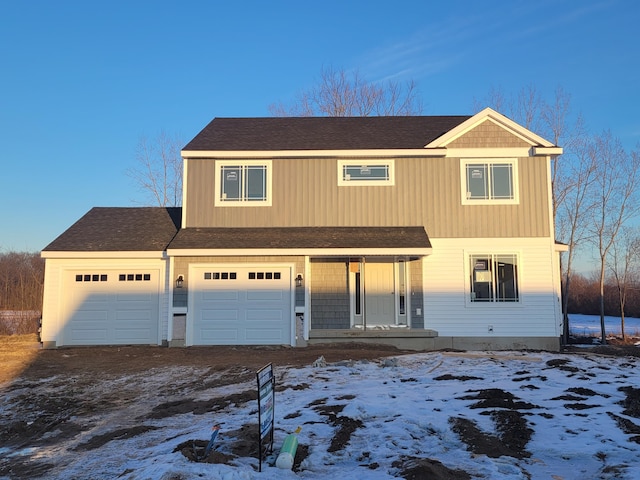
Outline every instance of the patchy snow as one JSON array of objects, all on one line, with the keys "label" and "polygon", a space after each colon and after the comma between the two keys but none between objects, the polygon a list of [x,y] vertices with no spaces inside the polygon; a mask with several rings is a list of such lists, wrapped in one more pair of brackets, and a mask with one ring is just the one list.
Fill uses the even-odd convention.
[{"label": "patchy snow", "polygon": [[[265,463],[260,474],[256,457],[237,457],[233,465],[197,463],[174,451],[178,445],[189,440],[209,440],[213,425],[221,425],[215,449],[226,453],[239,430],[254,425],[257,439],[257,400],[233,403],[213,414],[196,411],[153,417],[154,407],[188,397],[197,403],[220,397],[232,397],[257,388],[254,381],[216,387],[216,377],[204,378],[206,370],[166,368],[124,378],[106,379],[102,388],[92,393],[105,396],[105,411],[83,419],[85,428],[77,435],[48,446],[17,449],[0,448],[0,455],[55,465],[43,478],[86,479],[188,479],[203,478],[232,480],[301,478],[306,479],[346,478],[389,479],[398,477],[400,469],[392,464],[403,456],[437,460],[447,467],[467,472],[471,478],[498,479],[551,479],[640,478],[638,431],[640,420],[625,413],[626,394],[620,387],[636,387],[639,363],[637,358],[521,352],[436,352],[394,357],[374,362],[341,362],[319,367],[285,368],[275,366],[277,394],[275,408],[275,453],[286,435],[300,426],[299,443],[309,451],[298,472],[282,470]],[[533,433],[524,449],[531,454],[525,459],[504,455],[495,458],[471,452],[452,427],[452,419],[468,419],[486,434],[497,435],[497,424],[489,412],[510,409],[479,406],[478,393],[490,389],[511,393],[515,398],[511,409],[520,412]],[[361,422],[343,448],[333,452],[327,451],[337,429],[318,406],[336,409],[337,415]],[[135,392],[143,392],[138,401],[123,409],[113,408],[119,397],[125,399]],[[25,392],[18,389],[9,392],[0,413],[6,414],[14,399]],[[114,429],[144,427],[137,435],[113,437]],[[636,433],[622,431],[615,419],[620,417],[636,427]],[[203,378],[204,388],[196,391],[188,387],[187,379]],[[110,439],[98,448],[82,448],[102,435]],[[52,378],[30,388],[46,390]],[[52,390],[49,395],[63,395]]]},{"label": "patchy snow", "polygon": [[[231,480],[314,479],[339,478],[388,479],[402,477],[401,459],[428,459],[478,479],[640,479],[640,391],[638,385],[639,358],[598,356],[586,349],[581,354],[560,354],[541,352],[433,352],[399,356],[373,361],[326,362],[323,358],[304,368],[274,366],[276,376],[274,460],[286,435],[300,426],[299,451],[307,454],[297,471],[281,470],[265,461],[260,473],[255,455],[237,455],[238,438],[250,439],[250,449],[257,444],[258,429],[255,372],[239,367],[225,373],[198,367],[169,367],[83,384],[81,378],[55,376],[36,382],[25,382],[1,389],[0,419],[12,419],[12,408],[19,404],[26,429],[41,422],[42,442],[0,447],[0,464],[10,462],[21,467],[23,472],[0,478],[101,479],[143,479],[182,480],[203,478]],[[460,432],[464,425],[512,448],[500,418],[523,423],[520,455],[479,453]],[[183,443],[208,442],[214,425],[221,426],[214,449],[221,454],[238,456],[226,463],[195,463],[176,448]],[[571,315],[571,332],[593,328],[599,333],[599,317]],[[354,428],[340,447],[330,448],[345,418]],[[70,412],[63,422],[51,416],[46,409],[47,401]],[[615,332],[620,319],[608,318],[607,331]],[[639,319],[627,319],[627,332],[640,327]],[[516,413],[516,417],[501,417],[498,413]]]}]

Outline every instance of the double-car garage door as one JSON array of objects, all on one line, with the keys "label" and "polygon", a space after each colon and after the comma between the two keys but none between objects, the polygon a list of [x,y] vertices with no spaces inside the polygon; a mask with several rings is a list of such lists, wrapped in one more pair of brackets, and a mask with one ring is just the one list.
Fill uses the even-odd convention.
[{"label": "double-car garage door", "polygon": [[63,305],[65,322],[62,326],[63,345],[95,345],[158,344],[159,308],[159,270],[150,269],[142,270],[124,268],[116,270],[73,270],[64,272],[63,287]]},{"label": "double-car garage door", "polygon": [[189,273],[189,309],[192,326],[190,343],[194,345],[239,345],[290,344],[292,327],[292,303],[291,268],[267,265],[255,266],[223,265],[192,266]]}]

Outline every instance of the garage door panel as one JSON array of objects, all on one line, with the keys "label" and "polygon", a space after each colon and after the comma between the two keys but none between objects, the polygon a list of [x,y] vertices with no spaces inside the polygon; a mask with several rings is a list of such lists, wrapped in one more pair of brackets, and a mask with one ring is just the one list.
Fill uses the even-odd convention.
[{"label": "garage door panel", "polygon": [[151,330],[148,328],[114,328],[114,336],[117,341],[124,341],[137,340],[143,342],[148,339],[151,334]]},{"label": "garage door panel", "polygon": [[253,343],[259,342],[260,343],[265,343],[276,342],[281,341],[282,334],[281,329],[277,328],[271,329],[266,328],[256,329],[248,328],[245,329],[246,339],[248,342]]},{"label": "garage door panel", "polygon": [[225,309],[215,310],[217,309],[208,309],[202,311],[200,317],[201,322],[206,325],[213,322],[225,325],[223,324],[226,322],[237,322],[239,313],[237,310]]},{"label": "garage door panel", "polygon": [[205,342],[201,344],[217,345],[215,344],[231,344],[239,342],[238,331],[235,329],[228,329],[221,328],[217,329],[202,329],[201,333],[203,342]]},{"label": "garage door panel", "polygon": [[248,322],[254,321],[261,322],[273,321],[279,324],[284,320],[283,315],[283,311],[280,309],[251,309],[247,308],[245,318]]},{"label": "garage door panel", "polygon": [[246,297],[248,301],[266,301],[281,302],[284,300],[285,292],[282,290],[275,290],[259,289],[257,290],[251,290],[247,292]]},{"label": "garage door panel", "polygon": [[108,333],[107,329],[98,329],[94,328],[82,329],[80,328],[72,330],[71,335],[71,339],[78,344],[84,344],[88,345],[103,344],[108,338]]},{"label": "garage door panel", "polygon": [[234,290],[206,290],[201,293],[202,300],[206,302],[219,302],[236,301],[240,300],[239,292]]}]

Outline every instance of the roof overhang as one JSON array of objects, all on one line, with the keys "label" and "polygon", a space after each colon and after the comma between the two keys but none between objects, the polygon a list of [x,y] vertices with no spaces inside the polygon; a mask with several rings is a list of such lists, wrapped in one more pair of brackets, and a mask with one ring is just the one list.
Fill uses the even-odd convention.
[{"label": "roof overhang", "polygon": [[166,258],[166,253],[163,251],[41,251],[41,257],[47,259],[79,259],[83,258],[90,259],[158,259]]},{"label": "roof overhang", "polygon": [[173,257],[196,256],[297,256],[323,257],[338,256],[343,257],[347,256],[351,257],[356,256],[408,256],[421,257],[430,255],[432,252],[432,248],[397,248],[377,249],[355,248],[298,249],[294,248],[288,249],[178,249],[168,249],[167,254]]},{"label": "roof overhang", "polygon": [[419,257],[432,254],[431,244],[423,227],[264,227],[262,228],[183,228],[168,247],[167,252],[169,256],[398,256],[410,256]]},{"label": "roof overhang", "polygon": [[415,149],[379,149],[357,150],[270,150],[266,151],[248,150],[236,150],[232,151],[224,150],[184,150],[180,153],[184,159],[195,158],[269,158],[273,159],[290,158],[335,158],[346,157],[350,158],[401,157],[445,157],[447,150],[446,148],[425,148]]}]

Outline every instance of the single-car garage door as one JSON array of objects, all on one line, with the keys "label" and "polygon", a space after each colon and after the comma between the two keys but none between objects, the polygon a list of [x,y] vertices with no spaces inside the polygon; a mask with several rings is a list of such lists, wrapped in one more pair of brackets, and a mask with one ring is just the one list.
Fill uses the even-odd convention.
[{"label": "single-car garage door", "polygon": [[125,268],[120,270],[80,271],[67,271],[64,276],[65,308],[62,345],[158,344],[159,304],[159,270],[134,270]]},{"label": "single-car garage door", "polygon": [[189,277],[190,301],[189,310],[192,323],[192,345],[244,345],[291,344],[292,313],[291,268],[265,265],[257,266],[243,266],[223,265],[201,266],[191,267]]}]

